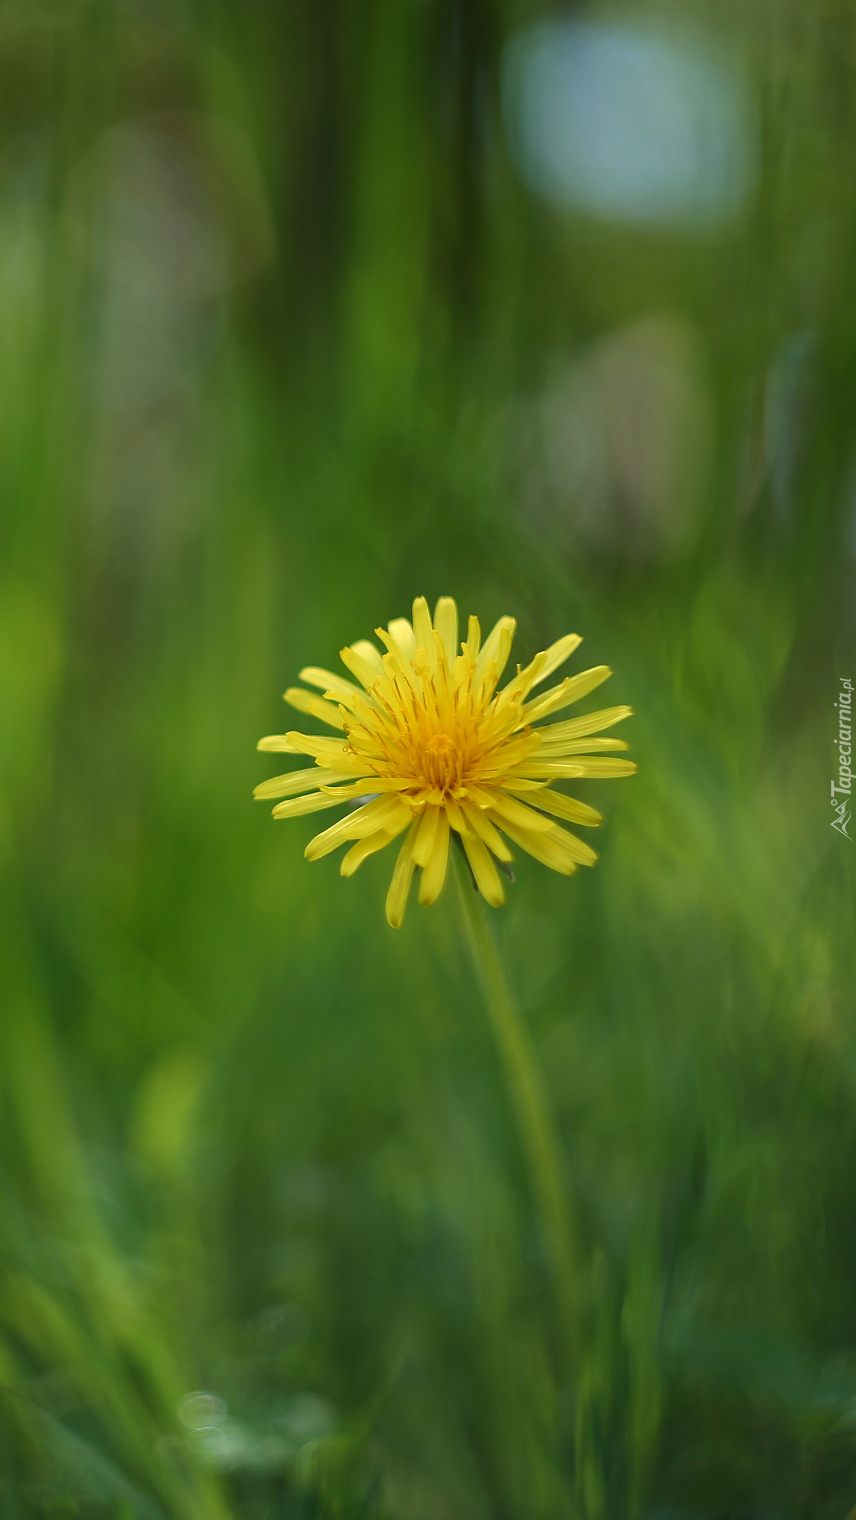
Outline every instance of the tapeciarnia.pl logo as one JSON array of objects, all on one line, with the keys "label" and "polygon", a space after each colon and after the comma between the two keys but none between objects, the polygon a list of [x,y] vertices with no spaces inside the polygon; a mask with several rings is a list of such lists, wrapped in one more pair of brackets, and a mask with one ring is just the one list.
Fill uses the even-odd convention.
[{"label": "tapeciarnia.pl logo", "polygon": [[838,785],[834,779],[831,783],[831,804],[835,815],[831,821],[831,826],[849,839],[848,826],[851,817],[850,802],[853,774],[851,770],[852,698],[853,689],[851,680],[842,678],[838,701],[835,705],[838,713],[838,735],[836,741],[838,748]]}]

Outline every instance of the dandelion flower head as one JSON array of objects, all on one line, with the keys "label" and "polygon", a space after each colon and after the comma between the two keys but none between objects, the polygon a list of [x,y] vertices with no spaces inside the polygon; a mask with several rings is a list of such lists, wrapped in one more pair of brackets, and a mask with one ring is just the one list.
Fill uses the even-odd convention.
[{"label": "dandelion flower head", "polygon": [[555,788],[552,783],[583,778],[627,776],[636,765],[604,752],[627,750],[622,740],[595,736],[631,714],[628,706],[614,706],[567,721],[535,726],[592,691],[612,673],[607,666],[593,667],[533,696],[533,690],[567,660],[582,640],[573,633],[539,654],[499,690],[516,627],[514,618],[502,617],[482,645],[478,619],[469,618],[466,640],[459,645],[457,604],[451,597],[440,597],[432,621],[425,598],[414,600],[412,622],[402,617],[375,631],[384,651],[362,639],[339,653],[353,681],[317,667],[303,668],[299,678],[322,693],[291,687],[284,695],[289,705],[337,730],[335,738],[290,732],[261,739],[258,749],[313,757],[314,765],[266,781],[255,789],[256,798],[282,798],[272,811],[278,819],[349,805],[346,815],[312,839],[304,854],[313,861],[348,843],[340,873],[350,877],[365,859],[403,835],[386,903],[388,923],[400,927],[415,869],[420,868],[419,903],[433,904],[445,883],[451,834],[458,836],[477,886],[488,903],[498,907],[505,898],[498,868],[512,860],[509,841],[555,871],[568,875],[598,858],[588,845],[554,820],[594,827],[602,818],[592,807]]}]

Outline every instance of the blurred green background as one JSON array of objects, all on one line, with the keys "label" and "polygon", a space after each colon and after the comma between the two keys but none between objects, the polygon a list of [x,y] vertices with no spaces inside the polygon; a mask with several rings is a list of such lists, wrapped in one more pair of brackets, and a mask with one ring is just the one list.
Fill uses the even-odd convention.
[{"label": "blurred green background", "polygon": [[[838,681],[856,677],[856,11],[842,0],[640,0],[588,8],[504,0],[5,0],[0,5],[0,851],[2,855],[0,1514],[122,1520],[681,1520],[685,1517],[844,1519],[856,1506],[856,1079],[853,843],[829,828]],[[615,669],[603,700],[632,703],[633,781],[576,788],[606,813],[596,871],[561,879],[524,858],[497,931],[548,1079],[585,1246],[586,1338],[574,1365],[562,1358],[528,1175],[451,893],[392,932],[383,920],[389,853],[342,882],[336,858],[304,863],[313,819],[273,824],[251,787],[274,770],[255,740],[290,725],[279,697],[304,663],[335,665],[337,649],[408,609],[415,594],[457,596],[463,615],[518,617],[518,661],[573,628],[586,636],[581,662]]]}]

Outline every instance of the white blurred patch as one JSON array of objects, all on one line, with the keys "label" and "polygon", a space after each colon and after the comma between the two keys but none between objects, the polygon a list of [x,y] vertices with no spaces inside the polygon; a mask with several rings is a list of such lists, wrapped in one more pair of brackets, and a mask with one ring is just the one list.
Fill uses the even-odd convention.
[{"label": "white blurred patch", "polygon": [[186,1394],[179,1402],[177,1412],[180,1421],[189,1429],[196,1430],[214,1428],[223,1424],[228,1412],[225,1402],[218,1396],[207,1391],[197,1391]]},{"label": "white blurred patch", "polygon": [[757,132],[749,92],[738,69],[696,35],[673,34],[643,22],[551,21],[531,27],[513,37],[505,51],[503,87],[505,115],[512,150],[529,185],[550,202],[572,206],[613,221],[712,228],[732,220],[750,198],[757,174]]},{"label": "white blurred patch", "polygon": [[87,283],[88,365],[84,378],[94,407],[90,468],[92,509],[104,555],[127,579],[140,580],[188,537],[206,494],[205,463],[210,451],[205,429],[210,425],[200,384],[218,347],[225,320],[225,297],[230,289],[268,263],[273,253],[272,221],[258,166],[247,138],[230,123],[193,112],[152,114],[122,123],[105,132],[70,177],[67,215]]},{"label": "white blurred patch", "polygon": [[595,556],[628,558],[648,562],[670,556],[687,547],[696,537],[713,443],[712,409],[694,331],[675,318],[653,317],[602,338],[575,361],[562,367],[540,397],[513,408],[510,434],[513,464],[523,511],[531,530],[554,547],[579,546]]},{"label": "white blurred patch", "polygon": [[293,1469],[299,1474],[307,1470],[322,1443],[334,1434],[338,1421],[336,1410],[329,1400],[310,1392],[302,1392],[293,1396],[275,1411],[271,1419],[261,1426],[229,1417],[224,1418],[218,1425],[194,1426],[185,1439],[185,1445],[201,1463],[228,1471],[240,1470],[261,1472]]},{"label": "white blurred patch", "polygon": [[797,470],[805,432],[806,413],[810,392],[816,341],[811,330],[793,332],[782,341],[775,352],[768,371],[765,393],[764,416],[764,450],[774,511],[781,522],[787,522],[790,516],[796,482]]},{"label": "white blurred patch", "polygon": [[174,117],[146,117],[116,126],[103,135],[72,180],[72,209],[87,243],[89,267],[94,278],[94,386],[97,405],[111,410],[145,407],[186,388],[210,356],[217,341],[217,296],[268,260],[272,249],[271,221],[250,144],[232,126],[212,118],[185,113]]}]

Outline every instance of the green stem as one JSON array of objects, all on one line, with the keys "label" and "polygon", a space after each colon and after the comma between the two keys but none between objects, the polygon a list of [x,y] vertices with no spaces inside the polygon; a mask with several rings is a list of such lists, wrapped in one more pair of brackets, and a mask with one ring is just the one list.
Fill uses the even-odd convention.
[{"label": "green stem", "polygon": [[576,1361],[581,1341],[581,1281],[576,1244],[571,1222],[561,1142],[531,1035],[515,1003],[483,901],[475,891],[456,852],[455,873],[467,938],[504,1070],[521,1141],[528,1162],[556,1296],[569,1350]]}]

